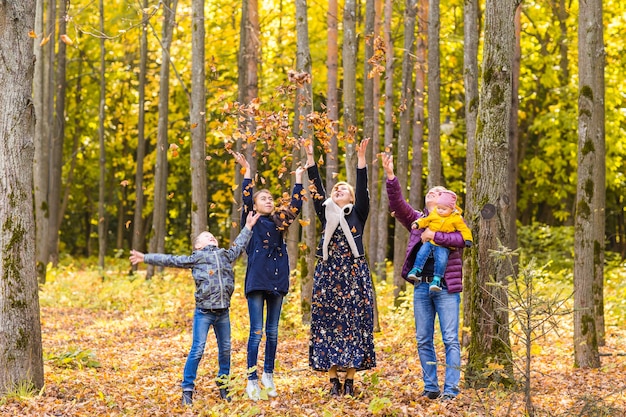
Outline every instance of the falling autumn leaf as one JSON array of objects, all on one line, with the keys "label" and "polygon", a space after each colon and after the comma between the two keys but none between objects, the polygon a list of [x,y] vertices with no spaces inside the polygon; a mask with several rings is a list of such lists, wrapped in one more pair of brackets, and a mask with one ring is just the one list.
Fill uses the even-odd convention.
[{"label": "falling autumn leaf", "polygon": [[32,39],[37,38],[37,34],[32,30],[30,31],[29,32],[29,37],[34,38]]},{"label": "falling autumn leaf", "polygon": [[121,186],[125,187],[129,185],[130,183],[130,181],[128,180],[122,180],[120,183]]},{"label": "falling autumn leaf", "polygon": [[66,44],[72,46],[74,42],[66,34],[62,34],[61,36],[60,34],[60,39]]},{"label": "falling autumn leaf", "polygon": [[51,35],[46,36],[48,37],[43,38],[41,42],[40,41],[40,46],[44,46],[45,45],[50,41]]},{"label": "falling autumn leaf", "polygon": [[310,222],[310,220],[306,219],[300,219],[298,220],[301,226],[304,227],[305,227],[309,226]]}]

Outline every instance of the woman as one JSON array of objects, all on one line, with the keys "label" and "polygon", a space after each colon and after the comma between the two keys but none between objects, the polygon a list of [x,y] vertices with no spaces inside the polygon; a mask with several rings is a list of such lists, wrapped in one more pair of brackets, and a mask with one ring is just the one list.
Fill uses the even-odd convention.
[{"label": "woman", "polygon": [[[436,207],[438,197],[445,188],[436,186],[430,189],[425,198],[425,209],[423,213],[412,208],[404,199],[398,179],[394,174],[392,155],[382,154],[383,168],[387,176],[386,187],[389,200],[389,208],[399,222],[410,231],[409,241],[402,270],[402,278],[414,284],[414,313],[419,357],[423,372],[424,390],[421,395],[429,399],[451,400],[459,394],[460,370],[461,360],[460,353],[459,330],[460,294],[462,290],[462,249],[466,244],[461,232],[434,232],[429,229],[414,229],[410,226],[417,219],[425,216]],[[434,275],[434,261],[432,257],[428,259],[419,277],[414,280],[408,279],[408,272],[413,266],[418,249],[425,241],[432,241],[438,245],[456,249],[451,250],[443,278],[441,292],[435,292],[428,290]],[[437,359],[434,344],[434,332],[435,316],[438,316],[445,350],[446,363],[443,395],[440,391],[437,375]]]},{"label": "woman", "polygon": [[[315,187],[312,193],[316,213],[322,224],[323,232],[317,251],[318,260],[315,268],[312,299],[312,316],[309,355],[310,366],[315,370],[327,372],[331,383],[331,396],[342,395],[354,396],[354,378],[356,371],[373,368],[376,364],[373,337],[373,291],[370,271],[364,252],[362,235],[369,212],[369,193],[367,187],[367,171],[365,152],[369,139],[365,139],[356,147],[358,157],[356,189],[344,182],[338,182],[332,189],[330,199],[326,195],[314,158],[312,145],[306,145],[308,175]],[[346,371],[343,387],[338,376],[340,370]]]},{"label": "woman", "polygon": [[266,337],[265,356],[261,381],[269,396],[276,397],[277,393],[273,377],[278,337],[278,327],[283,299],[289,289],[289,262],[284,235],[301,210],[302,204],[302,182],[303,168],[298,168],[295,173],[295,183],[289,206],[276,208],[272,194],[265,189],[254,192],[249,163],[241,153],[234,153],[235,159],[245,170],[242,186],[243,204],[242,219],[246,219],[249,212],[255,212],[261,215],[252,232],[252,237],[246,249],[248,258],[245,282],[245,293],[248,303],[250,330],[247,349],[248,380],[246,390],[248,397],[254,401],[260,400],[261,389],[258,382],[257,364],[259,347],[262,338],[264,306],[266,307],[265,333]]}]

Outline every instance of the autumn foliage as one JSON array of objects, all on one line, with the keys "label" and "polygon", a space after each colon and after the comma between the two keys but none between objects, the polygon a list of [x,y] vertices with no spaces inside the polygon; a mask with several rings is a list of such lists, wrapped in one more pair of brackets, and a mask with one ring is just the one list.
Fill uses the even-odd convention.
[{"label": "autumn foliage", "polygon": [[[40,393],[17,389],[0,400],[0,415],[7,416],[341,416],[524,416],[524,394],[518,390],[508,390],[496,385],[478,391],[464,387],[455,401],[445,402],[425,400],[419,397],[423,387],[415,340],[411,296],[404,296],[402,305],[394,308],[392,287],[383,281],[377,284],[382,331],[375,335],[378,367],[356,375],[357,398],[330,398],[326,375],[311,370],[308,365],[308,328],[302,324],[296,272],[290,295],[286,297],[281,320],[275,379],[279,393],[278,398],[253,402],[244,397],[248,318],[243,290],[243,262],[236,267],[237,286],[232,302],[232,389],[235,399],[230,403],[220,401],[214,379],[217,370],[216,345],[212,331],[199,370],[194,407],[186,408],[180,404],[182,371],[191,342],[191,327],[193,307],[193,283],[188,271],[170,269],[150,280],[144,280],[141,270],[137,275],[128,275],[128,266],[122,261],[116,270],[106,271],[104,280],[92,266],[69,265],[51,271],[49,280],[40,292],[45,368],[45,387]],[[624,299],[626,271],[622,268],[610,275],[608,282],[607,345],[602,348],[602,368],[591,370],[573,369],[571,314],[560,321],[559,329],[533,344],[533,401],[537,416],[626,416],[626,339]],[[514,351],[524,351],[518,340],[512,340]],[[443,358],[442,343],[436,342],[439,358]]]}]

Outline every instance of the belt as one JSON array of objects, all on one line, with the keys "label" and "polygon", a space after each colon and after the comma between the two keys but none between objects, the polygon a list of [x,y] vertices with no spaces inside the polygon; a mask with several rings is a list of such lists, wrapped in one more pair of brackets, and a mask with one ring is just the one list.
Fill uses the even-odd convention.
[{"label": "belt", "polygon": [[203,308],[201,309],[204,313],[221,314],[229,310],[228,308],[216,309]]}]

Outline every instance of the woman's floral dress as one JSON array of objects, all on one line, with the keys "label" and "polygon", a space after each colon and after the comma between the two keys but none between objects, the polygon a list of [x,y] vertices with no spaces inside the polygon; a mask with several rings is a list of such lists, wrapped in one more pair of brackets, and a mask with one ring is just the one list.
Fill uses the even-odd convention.
[{"label": "woman's floral dress", "polygon": [[338,227],[333,234],[329,247],[329,255],[327,260],[319,259],[315,269],[312,300],[311,338],[309,348],[309,356],[310,366],[316,371],[328,371],[334,364],[340,369],[355,368],[359,370],[369,369],[376,366],[373,336],[373,291],[370,270],[365,257],[354,257],[342,229]]}]

